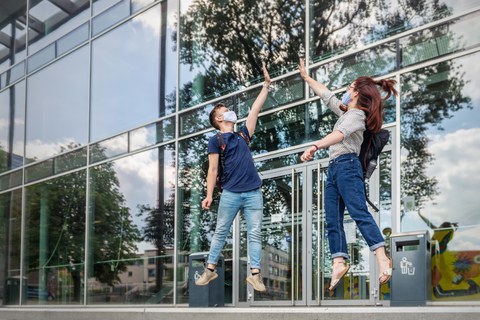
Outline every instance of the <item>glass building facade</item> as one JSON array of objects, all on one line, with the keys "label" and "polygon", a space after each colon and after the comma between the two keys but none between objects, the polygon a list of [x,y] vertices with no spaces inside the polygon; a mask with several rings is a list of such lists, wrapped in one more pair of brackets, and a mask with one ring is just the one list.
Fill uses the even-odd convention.
[{"label": "glass building facade", "polygon": [[268,293],[257,294],[245,282],[248,266],[245,222],[240,214],[224,247],[225,303],[232,306],[265,305],[389,305],[390,285],[379,286],[374,258],[346,211],[344,220],[352,266],[344,282],[333,295],[327,291],[332,266],[325,234],[323,199],[328,153],[318,152],[313,162],[303,164],[298,157],[308,145],[331,131],[336,118],[299,77],[298,54],[303,51],[309,73],[339,95],[358,76],[396,79],[399,96],[385,102],[384,125],[391,133],[391,140],[381,155],[378,169],[368,183],[368,193],[381,210],[373,214],[387,241],[395,233],[427,230],[432,242],[430,298],[433,304],[480,301],[480,224],[480,200],[476,195],[480,189],[480,92],[480,0],[348,0],[256,1],[192,0],[4,0],[0,5],[0,300],[3,305],[187,305],[189,300],[189,254],[207,251],[215,228],[217,194],[210,212],[200,209],[206,191],[207,139],[216,133],[207,118],[215,103],[223,102],[238,113],[240,127],[262,86],[261,60],[266,60],[273,81],[271,92],[262,110],[251,147],[263,183],[264,205],[262,274]]}]

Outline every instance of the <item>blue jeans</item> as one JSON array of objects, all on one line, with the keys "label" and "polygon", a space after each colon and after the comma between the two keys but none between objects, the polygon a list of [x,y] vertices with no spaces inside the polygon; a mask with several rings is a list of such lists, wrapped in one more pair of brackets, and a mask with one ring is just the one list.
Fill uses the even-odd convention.
[{"label": "blue jeans", "polygon": [[342,257],[349,259],[346,240],[343,223],[345,206],[351,217],[355,222],[371,251],[386,245],[376,223],[367,208],[366,201],[365,188],[361,164],[356,154],[352,153],[342,155],[334,159],[329,161],[328,173],[325,191],[325,205],[327,229],[327,236],[332,257]]},{"label": "blue jeans", "polygon": [[220,200],[218,211],[216,229],[213,237],[207,262],[216,265],[227,236],[230,231],[233,221],[241,208],[247,224],[247,232],[249,249],[250,267],[253,269],[260,269],[262,250],[262,239],[261,234],[263,214],[263,198],[261,189],[259,188],[254,190],[246,192],[236,193],[223,190]]}]

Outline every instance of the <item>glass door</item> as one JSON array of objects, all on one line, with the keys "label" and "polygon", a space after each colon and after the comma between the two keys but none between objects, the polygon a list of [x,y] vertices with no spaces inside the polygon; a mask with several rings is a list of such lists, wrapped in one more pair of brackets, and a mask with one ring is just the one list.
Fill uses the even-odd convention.
[{"label": "glass door", "polygon": [[331,278],[332,262],[326,235],[324,204],[324,194],[327,175],[328,161],[321,160],[316,162],[262,172],[264,205],[264,217],[262,229],[263,242],[262,275],[267,291],[263,293],[254,291],[245,280],[249,273],[248,252],[246,224],[242,216],[239,223],[238,241],[239,247],[238,298],[239,304],[256,305],[362,305],[375,303],[376,282],[370,275],[377,274],[374,257],[346,209],[344,216],[344,224],[351,264],[349,272],[332,293],[328,289]]},{"label": "glass door", "polygon": [[305,167],[294,169],[275,171],[263,175],[264,217],[262,229],[263,244],[262,265],[262,278],[267,289],[265,293],[254,291],[252,287],[246,283],[245,279],[249,272],[247,237],[246,230],[246,224],[242,216],[240,223],[240,258],[239,289],[239,302],[246,302],[251,305],[290,305],[305,304],[304,288],[305,284],[305,262],[304,224],[305,192],[304,188],[305,174]]},{"label": "glass door", "polygon": [[327,290],[331,279],[332,263],[331,253],[329,249],[326,229],[324,205],[324,197],[325,187],[328,171],[328,162],[323,161],[308,166],[306,177],[309,182],[307,189],[307,219],[308,231],[306,236],[308,244],[307,255],[308,274],[307,278],[311,280],[307,282],[308,290],[307,305],[339,305],[374,304],[374,297],[369,293],[372,287],[370,274],[376,271],[370,267],[375,265],[374,258],[354,222],[345,209],[344,218],[344,227],[347,240],[350,269],[348,273],[334,291]]}]

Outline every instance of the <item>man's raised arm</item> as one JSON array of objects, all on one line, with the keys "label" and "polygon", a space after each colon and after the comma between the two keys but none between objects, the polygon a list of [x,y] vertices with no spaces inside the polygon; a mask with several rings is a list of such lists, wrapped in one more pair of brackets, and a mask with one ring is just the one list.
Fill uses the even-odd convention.
[{"label": "man's raised arm", "polygon": [[270,77],[267,70],[264,62],[262,62],[262,68],[264,73],[265,81],[263,85],[262,89],[256,99],[252,106],[247,118],[246,122],[246,126],[249,132],[249,135],[252,136],[255,130],[259,113],[268,95],[268,90],[270,83]]}]

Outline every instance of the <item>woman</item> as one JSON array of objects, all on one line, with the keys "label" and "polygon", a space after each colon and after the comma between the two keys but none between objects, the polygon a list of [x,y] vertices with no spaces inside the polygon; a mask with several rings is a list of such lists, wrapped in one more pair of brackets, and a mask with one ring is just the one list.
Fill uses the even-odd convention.
[{"label": "woman", "polygon": [[375,253],[380,272],[379,283],[383,284],[390,280],[392,272],[391,260],[387,256],[385,252],[385,243],[379,229],[367,208],[363,174],[360,161],[358,157],[363,139],[363,132],[367,129],[373,132],[378,132],[382,126],[382,99],[378,86],[386,92],[386,100],[393,94],[397,95],[394,85],[395,80],[381,80],[377,81],[369,77],[360,77],[347,87],[341,101],[322,84],[316,81],[308,75],[305,69],[303,59],[301,59],[299,68],[301,76],[332,111],[339,116],[333,131],[322,139],[313,143],[301,156],[302,161],[312,160],[316,151],[323,148],[329,148],[329,164],[325,192],[325,205],[328,241],[333,260],[332,276],[329,291],[334,290],[349,269],[344,260],[349,259],[343,224],[345,206],[355,222],[370,248]]}]

